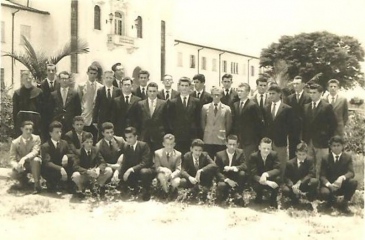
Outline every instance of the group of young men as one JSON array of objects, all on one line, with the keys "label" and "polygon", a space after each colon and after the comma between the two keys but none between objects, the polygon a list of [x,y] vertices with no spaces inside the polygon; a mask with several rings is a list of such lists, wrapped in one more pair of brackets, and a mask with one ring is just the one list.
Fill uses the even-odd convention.
[{"label": "group of young men", "polygon": [[356,189],[357,183],[353,178],[354,174],[351,156],[343,152],[344,126],[348,118],[347,101],[338,95],[339,82],[334,79],[328,82],[329,95],[323,98],[323,88],[317,84],[310,84],[307,90],[301,77],[295,77],[292,83],[295,92],[287,97],[283,97],[281,88],[262,77],[257,80],[257,93],[250,99],[251,87],[245,83],[239,84],[236,91],[232,89],[232,76],[226,73],[222,78],[223,88],[213,86],[209,94],[205,89],[205,75],[196,74],[192,81],[186,77],[179,78],[177,91],[172,89],[173,80],[171,75],[165,75],[162,81],[164,88],[159,91],[157,83],[149,82],[149,72],[142,70],[139,74],[139,86],[133,92],[133,79],[124,76],[124,68],[119,62],[112,66],[112,71],[105,71],[103,75],[103,85],[95,80],[99,69],[92,65],[87,69],[88,81],[73,88],[70,74],[64,71],[59,73],[56,80],[56,65],[47,65],[48,76],[38,88],[33,86],[31,74],[25,72],[22,76],[22,87],[14,93],[14,121],[21,131],[21,136],[13,141],[11,151],[14,175],[23,175],[30,171],[33,175],[35,183],[35,194],[41,190],[39,184],[40,174],[46,180],[48,190],[56,190],[62,180],[70,186],[75,183],[77,187],[77,194],[81,197],[86,186],[91,182],[99,184],[101,196],[105,194],[105,184],[109,182],[117,183],[123,194],[142,185],[142,199],[149,200],[152,179],[157,178],[163,191],[163,196],[177,197],[178,187],[191,188],[193,193],[202,188],[205,193],[213,186],[213,180],[217,179],[217,202],[223,202],[231,191],[237,203],[243,205],[242,194],[244,188],[250,185],[256,192],[256,202],[261,202],[264,190],[270,190],[270,205],[277,208],[277,196],[279,189],[296,203],[300,195],[306,195],[310,201],[316,198],[318,189],[321,197],[333,203],[334,195],[341,194],[345,196],[341,209],[348,211],[348,203]]}]

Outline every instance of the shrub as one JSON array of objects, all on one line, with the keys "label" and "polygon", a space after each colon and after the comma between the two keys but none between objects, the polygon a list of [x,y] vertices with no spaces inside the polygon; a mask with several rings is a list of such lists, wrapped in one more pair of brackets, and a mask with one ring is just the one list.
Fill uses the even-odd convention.
[{"label": "shrub", "polygon": [[365,135],[365,117],[363,113],[355,111],[349,113],[349,119],[347,124],[345,128],[345,137],[347,140],[347,149],[348,151],[352,151],[354,153],[364,153]]},{"label": "shrub", "polygon": [[10,89],[11,88],[7,88],[1,84],[1,101],[0,130],[0,142],[7,142],[13,135],[14,126],[12,113],[13,111],[13,105],[12,98],[9,93]]}]

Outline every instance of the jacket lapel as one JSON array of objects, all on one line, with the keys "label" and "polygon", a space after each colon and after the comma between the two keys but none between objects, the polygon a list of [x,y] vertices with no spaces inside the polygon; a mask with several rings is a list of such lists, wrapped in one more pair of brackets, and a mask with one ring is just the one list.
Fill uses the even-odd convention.
[{"label": "jacket lapel", "polygon": [[71,100],[73,96],[73,92],[69,87],[67,94],[65,105],[66,107],[68,105]]},{"label": "jacket lapel", "polygon": [[275,120],[280,114],[283,110],[284,108],[283,103],[280,103],[279,107],[278,105],[278,110],[276,114],[274,119],[272,120]]}]

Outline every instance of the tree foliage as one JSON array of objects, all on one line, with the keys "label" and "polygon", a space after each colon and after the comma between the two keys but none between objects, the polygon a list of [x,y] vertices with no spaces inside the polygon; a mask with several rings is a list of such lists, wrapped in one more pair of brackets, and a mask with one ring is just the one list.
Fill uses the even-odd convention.
[{"label": "tree foliage", "polygon": [[[291,80],[297,75],[301,75],[306,82],[315,77],[320,84],[325,86],[328,80],[334,78],[339,80],[344,88],[349,88],[359,83],[364,87],[363,75],[361,72],[359,61],[364,61],[364,50],[358,40],[349,36],[340,36],[327,32],[314,32],[312,33],[303,33],[293,36],[282,36],[277,43],[272,43],[269,47],[262,50],[260,58],[260,65],[275,72],[279,72],[276,67],[281,61],[285,61],[287,68],[287,74]],[[279,66],[283,66],[282,62]]]}]

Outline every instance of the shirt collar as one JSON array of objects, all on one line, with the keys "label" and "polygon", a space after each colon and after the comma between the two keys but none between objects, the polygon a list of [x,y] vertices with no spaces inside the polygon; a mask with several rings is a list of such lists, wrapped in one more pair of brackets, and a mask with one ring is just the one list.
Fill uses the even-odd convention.
[{"label": "shirt collar", "polygon": [[183,96],[184,95],[180,95],[182,102],[184,99],[184,97],[186,97],[186,101],[190,100],[189,99],[189,95]]},{"label": "shirt collar", "polygon": [[330,94],[328,96],[329,101],[330,99],[331,101],[333,97],[335,100],[336,100],[338,96],[338,94],[337,94],[333,96]]},{"label": "shirt collar", "polygon": [[25,139],[22,135],[21,137],[22,141],[25,142],[26,142],[32,139],[32,136],[31,136],[27,139]]},{"label": "shirt collar", "polygon": [[107,87],[106,85],[105,87],[106,91],[108,91],[110,89],[111,92],[113,90],[113,86]]},{"label": "shirt collar", "polygon": [[242,102],[244,105],[248,99],[247,97],[246,99],[242,100],[241,98],[240,101],[240,106]]},{"label": "shirt collar", "polygon": [[228,155],[229,156],[233,156],[234,154],[233,152],[232,154],[230,153],[229,152],[227,148],[226,152]]},{"label": "shirt collar", "polygon": [[[319,104],[321,100],[322,99],[320,99],[315,102],[315,106],[316,108]],[[312,100],[312,102],[313,102],[313,101]]]},{"label": "shirt collar", "polygon": [[[133,146],[132,144],[133,150],[135,150],[138,142],[137,140],[136,142]],[[129,146],[131,146],[130,144]]]},{"label": "shirt collar", "polygon": [[[51,137],[51,140],[55,148],[57,147],[57,141],[54,141]],[[58,142],[59,142],[59,141],[58,140]]]},{"label": "shirt collar", "polygon": [[49,85],[50,83],[51,82],[54,84],[55,83],[55,79],[53,80],[52,81],[51,80],[47,78],[47,81]]},{"label": "shirt collar", "polygon": [[227,91],[228,90],[228,94],[229,92],[230,93],[232,88],[228,88],[230,89],[226,89],[224,89],[224,95],[225,93],[226,95]]},{"label": "shirt collar", "polygon": [[[170,156],[175,156],[176,155],[176,151],[174,148],[171,153],[170,151]],[[169,153],[164,149],[165,154],[167,155]]]},{"label": "shirt collar", "polygon": [[298,93],[297,92],[294,94],[299,94],[299,96],[300,98],[303,93],[303,89],[302,91]]},{"label": "shirt collar", "polygon": [[132,93],[129,94],[123,94],[125,99],[126,96],[128,96],[130,100]]},{"label": "shirt collar", "polygon": [[276,102],[272,102],[272,105],[275,104],[275,106],[279,106],[281,104],[281,100],[280,100]]},{"label": "shirt collar", "polygon": [[342,154],[342,151],[341,153],[337,155],[332,152],[332,153],[334,160],[336,160],[336,156],[340,156],[338,157],[340,158]]},{"label": "shirt collar", "polygon": [[[219,103],[216,103],[217,104],[217,108],[220,108],[221,104],[221,102],[217,102]],[[215,103],[213,101],[212,103],[211,103],[214,108]]]},{"label": "shirt collar", "polygon": [[61,92],[65,89],[66,91],[67,92],[69,88],[70,87],[62,88],[63,87],[60,88]]}]

